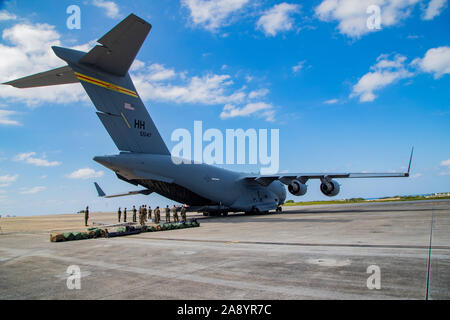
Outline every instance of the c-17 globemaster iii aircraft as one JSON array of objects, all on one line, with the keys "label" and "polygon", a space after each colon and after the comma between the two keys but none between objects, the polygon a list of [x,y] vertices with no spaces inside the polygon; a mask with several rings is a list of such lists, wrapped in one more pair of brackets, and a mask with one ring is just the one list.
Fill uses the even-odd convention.
[{"label": "c-17 globemaster iii aircraft", "polygon": [[240,173],[205,164],[185,163],[175,164],[170,153],[135,88],[128,71],[152,26],[133,14],[131,14],[100,39],[95,47],[87,53],[57,46],[52,47],[55,54],[67,63],[66,66],[4,83],[19,88],[25,88],[75,83],[81,83],[98,111],[98,116],[121,153],[115,155],[94,157],[94,160],[115,172],[118,178],[136,186],[141,185],[146,189],[116,195],[106,196],[102,189],[95,183],[99,196],[106,197],[156,193],[180,203],[187,204],[194,210],[207,214],[221,214],[225,215],[229,212],[243,212],[248,213],[265,212],[275,209],[279,211],[286,198],[286,185],[291,194],[302,197],[307,191],[306,182],[311,179],[321,179],[320,191],[327,196],[336,196],[341,188],[335,178],[361,178],[408,177],[412,158],[412,151],[407,173],[299,173],[264,175]]}]

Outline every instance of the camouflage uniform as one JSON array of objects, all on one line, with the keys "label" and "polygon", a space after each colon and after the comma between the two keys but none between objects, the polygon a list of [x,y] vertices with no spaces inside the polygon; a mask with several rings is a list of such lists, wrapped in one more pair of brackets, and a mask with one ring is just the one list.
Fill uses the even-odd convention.
[{"label": "camouflage uniform", "polygon": [[136,213],[137,211],[134,205],[133,208],[133,222],[136,222]]},{"label": "camouflage uniform", "polygon": [[166,206],[165,210],[166,218],[166,222],[170,222],[170,210],[168,206]]},{"label": "camouflage uniform", "polygon": [[127,222],[127,210],[125,207],[124,212],[124,220],[122,221]]},{"label": "camouflage uniform", "polygon": [[89,213],[89,209],[87,206],[86,209],[84,212],[84,216],[85,226],[88,226]]},{"label": "camouflage uniform", "polygon": [[119,207],[118,212],[118,221],[120,224],[121,214],[121,210]]},{"label": "camouflage uniform", "polygon": [[143,207],[141,206],[139,210],[139,217],[140,225],[142,226],[146,225],[145,224],[143,213]]},{"label": "camouflage uniform", "polygon": [[148,220],[151,221],[152,217],[152,211],[151,207],[149,207],[148,212]]},{"label": "camouflage uniform", "polygon": [[155,223],[158,224],[160,220],[160,211],[159,207],[157,207],[154,212],[155,216]]},{"label": "camouflage uniform", "polygon": [[187,210],[185,206],[184,205],[181,209],[181,213],[182,221],[185,222],[186,222],[187,218],[186,220],[186,212]]},{"label": "camouflage uniform", "polygon": [[169,210],[171,211],[174,218],[174,221],[177,222],[178,222],[178,219],[177,210],[176,206],[174,206]]}]

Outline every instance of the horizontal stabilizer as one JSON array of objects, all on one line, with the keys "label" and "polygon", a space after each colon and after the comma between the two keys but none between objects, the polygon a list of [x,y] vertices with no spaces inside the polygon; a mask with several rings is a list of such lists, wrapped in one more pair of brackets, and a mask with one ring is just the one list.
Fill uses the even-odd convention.
[{"label": "horizontal stabilizer", "polygon": [[72,70],[69,66],[66,66],[40,73],[25,77],[15,80],[3,83],[18,88],[29,88],[36,87],[49,86],[63,84],[78,83],[79,81]]},{"label": "horizontal stabilizer", "polygon": [[151,25],[133,14],[131,14],[100,39],[98,41],[101,45],[97,45],[80,60],[80,63],[85,64],[93,65],[102,70],[108,73],[120,76],[125,76],[132,64],[135,58],[152,27]]},{"label": "horizontal stabilizer", "polygon": [[135,191],[131,191],[126,193],[111,195],[106,195],[99,185],[95,182],[94,183],[94,184],[97,190],[98,194],[99,197],[108,198],[112,198],[124,196],[134,195],[141,194],[148,195],[152,193],[153,193],[153,191],[149,189],[139,190]]}]

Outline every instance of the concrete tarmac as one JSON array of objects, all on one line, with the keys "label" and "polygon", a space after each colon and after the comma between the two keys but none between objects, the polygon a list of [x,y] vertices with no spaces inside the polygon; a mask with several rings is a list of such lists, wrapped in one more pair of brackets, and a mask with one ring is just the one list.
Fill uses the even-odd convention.
[{"label": "concrete tarmac", "polygon": [[[199,217],[201,227],[105,239],[95,239],[57,243],[49,243],[49,231],[4,232],[0,237],[0,299],[281,299],[450,299],[450,200],[442,201],[405,202],[285,207],[283,213],[251,216],[231,214],[227,217]],[[67,289],[67,268],[72,265],[80,266],[81,274],[81,289]],[[378,283],[374,279],[378,274],[380,288],[368,289]]]}]

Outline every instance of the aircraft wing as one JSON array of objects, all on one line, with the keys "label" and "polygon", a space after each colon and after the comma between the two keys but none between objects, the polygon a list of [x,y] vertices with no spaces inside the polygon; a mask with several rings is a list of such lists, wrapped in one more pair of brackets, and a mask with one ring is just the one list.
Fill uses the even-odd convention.
[{"label": "aircraft wing", "polygon": [[291,183],[292,180],[297,180],[304,183],[310,179],[318,179],[325,180],[323,179],[344,178],[388,178],[409,177],[411,164],[413,153],[413,148],[411,153],[407,172],[401,173],[291,173],[271,175],[253,175],[251,174],[243,176],[242,179],[249,181],[254,181],[263,186],[267,186],[274,181],[278,180],[287,185]]}]

